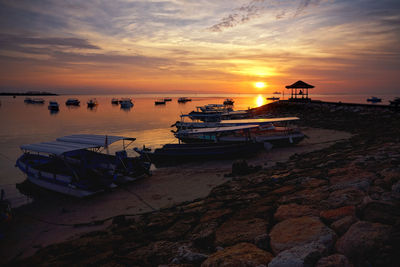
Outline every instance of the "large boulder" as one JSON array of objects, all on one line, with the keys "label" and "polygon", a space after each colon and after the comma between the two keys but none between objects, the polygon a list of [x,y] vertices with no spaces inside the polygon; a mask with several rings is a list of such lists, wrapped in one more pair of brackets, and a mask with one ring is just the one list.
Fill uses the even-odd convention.
[{"label": "large boulder", "polygon": [[318,205],[329,197],[329,193],[327,185],[322,187],[316,188],[307,188],[300,191],[295,192],[291,194],[287,194],[281,197],[278,202],[281,204],[298,203],[296,204],[307,205]]},{"label": "large boulder", "polygon": [[316,267],[352,267],[352,265],[347,258],[347,257],[341,254],[334,254],[320,259],[315,266]]},{"label": "large boulder", "polygon": [[399,181],[400,181],[400,168],[398,167],[394,168],[389,168],[385,169],[382,171],[380,173],[384,183],[383,184],[383,185],[388,191],[392,186],[392,185]]},{"label": "large boulder", "polygon": [[178,250],[178,255],[172,261],[172,263],[176,263],[180,264],[182,263],[193,264],[197,264],[197,265],[201,263],[208,258],[208,256],[204,254],[196,252],[191,251],[191,249],[189,247],[185,246],[180,246]]},{"label": "large boulder", "polygon": [[394,225],[396,222],[400,222],[400,206],[389,202],[379,201],[371,201],[366,204],[363,208],[361,212],[362,220],[373,222],[378,222],[380,223]]},{"label": "large boulder", "polygon": [[222,224],[216,231],[215,236],[215,241],[216,245],[221,246],[230,246],[242,242],[254,242],[256,237],[267,233],[267,222],[262,219],[256,218],[245,220],[238,220],[232,217],[231,219]]},{"label": "large boulder", "polygon": [[391,227],[389,226],[378,223],[374,223],[363,221],[359,221],[351,226],[349,230],[336,242],[336,250],[340,253],[345,255],[357,265],[363,265],[368,262],[374,266],[373,262],[379,258],[378,255],[381,255],[380,250],[385,248],[385,244],[389,241],[391,233]]},{"label": "large boulder", "polygon": [[[375,179],[376,179],[376,174],[364,170],[360,168],[355,167],[354,165],[350,164],[350,165],[343,168],[338,168],[330,170],[328,174],[330,178],[329,177],[330,183],[331,185],[335,185],[342,188],[346,187],[346,183],[347,184],[349,185],[354,184],[357,188],[359,184],[363,189],[367,189],[363,186],[365,186],[365,182],[363,181],[371,181]],[[362,181],[362,183],[358,182]]]},{"label": "large boulder", "polygon": [[200,224],[195,227],[188,236],[188,240],[189,239],[197,246],[201,248],[208,249],[208,248],[213,246],[213,244],[215,237],[215,232],[218,226],[218,222],[214,221],[210,221],[210,222]]},{"label": "large boulder", "polygon": [[364,192],[354,187],[352,187],[341,190],[334,191],[330,193],[329,197],[326,201],[328,205],[332,208],[339,208],[339,207],[356,205],[360,204],[365,196]]},{"label": "large boulder", "polygon": [[339,236],[343,235],[350,227],[353,224],[359,220],[354,216],[346,216],[332,223],[330,226]]},{"label": "large boulder", "polygon": [[180,244],[166,241],[158,241],[141,248],[136,249],[122,258],[121,257],[121,261],[126,264],[144,266],[152,266],[167,263],[173,259],[173,255],[177,254],[179,246]]},{"label": "large boulder", "polygon": [[337,237],[334,231],[327,227],[320,221],[318,217],[312,217],[304,216],[306,217],[293,218],[285,220],[279,223],[274,226],[270,233],[271,241],[271,248],[274,253],[277,254],[282,251],[289,249],[296,246],[300,246],[308,243],[315,242],[324,245],[328,250],[332,247],[335,242]]},{"label": "large boulder", "polygon": [[291,218],[293,218],[305,216],[317,216],[319,215],[319,211],[310,206],[303,205],[299,205],[294,203],[290,204],[284,205],[280,205],[274,215],[274,219],[277,223],[278,222]]},{"label": "large boulder", "polygon": [[204,267],[215,267],[219,266],[230,267],[245,267],[265,265],[265,266],[271,261],[273,257],[271,253],[262,250],[258,248],[254,245],[249,243],[240,243],[230,247],[228,247],[213,254],[208,257],[208,259],[203,262],[201,266]]},{"label": "large boulder", "polygon": [[314,242],[303,245],[297,246],[281,252],[271,261],[268,267],[293,267],[314,266],[317,261],[326,253],[326,248],[324,245]]},{"label": "large boulder", "polygon": [[328,210],[321,211],[320,216],[322,220],[327,222],[330,223],[347,216],[355,216],[355,207],[353,206],[345,206],[339,208]]}]

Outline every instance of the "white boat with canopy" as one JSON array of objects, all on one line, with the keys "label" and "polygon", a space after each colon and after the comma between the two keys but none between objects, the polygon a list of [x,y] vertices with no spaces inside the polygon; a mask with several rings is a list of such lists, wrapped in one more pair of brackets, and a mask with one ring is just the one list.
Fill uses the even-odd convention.
[{"label": "white boat with canopy", "polygon": [[263,119],[232,120],[224,121],[219,122],[217,127],[202,128],[182,129],[174,133],[175,137],[186,143],[197,142],[261,142],[259,143],[268,142],[278,144],[290,143],[289,144],[298,142],[304,138],[304,134],[295,128],[287,127],[287,125],[282,126],[278,126],[279,123],[283,124],[287,124],[288,122],[298,120],[297,116],[287,118]]},{"label": "white boat with canopy", "polygon": [[228,126],[251,125],[261,125],[277,123],[286,123],[299,120],[299,117],[291,117],[265,118],[243,119],[222,120],[218,122],[184,122],[185,115],[181,115],[181,121],[178,121],[170,127],[177,127],[177,130],[186,129],[204,128],[223,127]]},{"label": "white boat with canopy", "polygon": [[135,138],[119,136],[93,135],[72,135],[59,138],[55,141],[23,145],[19,148],[25,153],[17,160],[16,166],[26,173],[29,181],[44,188],[61,193],[77,197],[85,197],[115,187],[115,182],[122,177],[131,176],[133,180],[136,174],[148,172],[149,166],[141,165],[142,169],[138,170],[140,163],[139,158],[128,158],[125,149],[126,147],[124,143],[124,150],[115,152],[115,155],[111,155],[100,153],[102,149],[107,149],[109,145],[117,141],[128,141],[133,142]]}]

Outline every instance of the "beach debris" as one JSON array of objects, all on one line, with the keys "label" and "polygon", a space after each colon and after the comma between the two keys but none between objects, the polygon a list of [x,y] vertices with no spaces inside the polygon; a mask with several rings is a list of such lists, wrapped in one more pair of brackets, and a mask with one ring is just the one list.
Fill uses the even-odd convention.
[{"label": "beach debris", "polygon": [[232,171],[230,174],[226,174],[223,176],[227,177],[240,176],[246,175],[257,172],[257,171],[261,170],[262,167],[258,165],[256,166],[249,165],[246,160],[236,160],[232,165]]}]

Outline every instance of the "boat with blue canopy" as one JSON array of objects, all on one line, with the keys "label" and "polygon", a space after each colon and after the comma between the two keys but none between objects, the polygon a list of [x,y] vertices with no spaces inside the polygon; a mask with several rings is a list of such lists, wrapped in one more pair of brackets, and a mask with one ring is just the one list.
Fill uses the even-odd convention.
[{"label": "boat with blue canopy", "polygon": [[[218,125],[218,127],[204,128],[182,129],[174,133],[175,137],[181,141],[186,143],[201,142],[217,142],[215,143],[232,142],[238,143],[241,142],[252,142],[263,143],[267,142],[276,145],[292,144],[300,141],[304,138],[304,134],[300,132],[297,128],[287,127],[287,123],[296,119],[294,117],[290,118],[277,120],[272,120],[265,119],[264,123],[257,123],[250,120],[241,124],[230,126],[223,126],[225,123],[229,125],[229,121]],[[278,124],[280,122],[282,126]]]},{"label": "boat with blue canopy", "polygon": [[189,122],[185,122],[184,119],[187,115],[181,115],[181,121],[178,121],[170,127],[176,127],[178,131],[182,129],[208,128],[219,127],[231,126],[248,125],[262,125],[275,123],[292,122],[300,119],[297,117],[287,117],[267,118],[263,118],[241,119],[237,119],[223,120],[215,122],[194,122],[196,121]]},{"label": "boat with blue canopy", "polygon": [[115,183],[126,178],[134,180],[138,178],[140,174],[147,174],[150,167],[149,164],[143,164],[139,158],[129,158],[126,153],[125,144],[123,150],[117,152],[113,155],[101,153],[104,150],[108,150],[108,146],[117,141],[128,141],[133,142],[135,138],[119,136],[95,135],[72,135],[61,137],[54,141],[23,145],[19,148],[25,153],[17,159],[16,166],[27,175],[28,180],[32,183],[44,188],[60,193],[76,197],[86,197],[107,190],[116,186]]}]

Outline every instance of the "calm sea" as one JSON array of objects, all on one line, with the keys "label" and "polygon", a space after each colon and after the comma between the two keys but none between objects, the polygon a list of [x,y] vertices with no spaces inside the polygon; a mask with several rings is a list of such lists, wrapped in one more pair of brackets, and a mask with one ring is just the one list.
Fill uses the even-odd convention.
[{"label": "calm sea", "polygon": [[[198,106],[214,103],[221,104],[227,96],[219,95],[141,95],[114,95],[106,96],[78,95],[44,96],[45,104],[24,104],[24,96],[11,97],[5,96],[0,97],[1,104],[0,109],[0,188],[5,190],[7,198],[11,200],[13,207],[19,206],[30,201],[16,189],[15,185],[25,180],[25,175],[14,166],[17,158],[21,155],[20,145],[54,140],[59,137],[67,135],[83,133],[92,134],[122,135],[137,138],[132,147],[145,145],[152,148],[159,147],[167,143],[176,143],[177,141],[171,132],[171,125],[179,119],[179,114],[187,114]],[[269,102],[265,98],[273,95],[230,95],[235,101],[235,109],[237,110],[260,106]],[[343,96],[335,95],[310,96],[314,99],[329,101],[337,101],[357,103],[365,103],[368,96],[356,95],[347,95]],[[134,106],[127,110],[111,104],[112,97],[129,97],[133,99]],[[48,109],[48,102],[54,100],[60,104],[60,111],[52,114]],[[69,107],[65,105],[65,101],[72,97],[78,98],[82,104],[78,107]],[[154,101],[158,98],[171,97],[172,101],[162,105],[155,105]],[[91,98],[96,98],[99,105],[92,109],[88,109],[86,103]],[[176,100],[181,96],[188,96],[194,100],[181,105]],[[386,105],[392,97],[388,97],[382,102]]]}]

